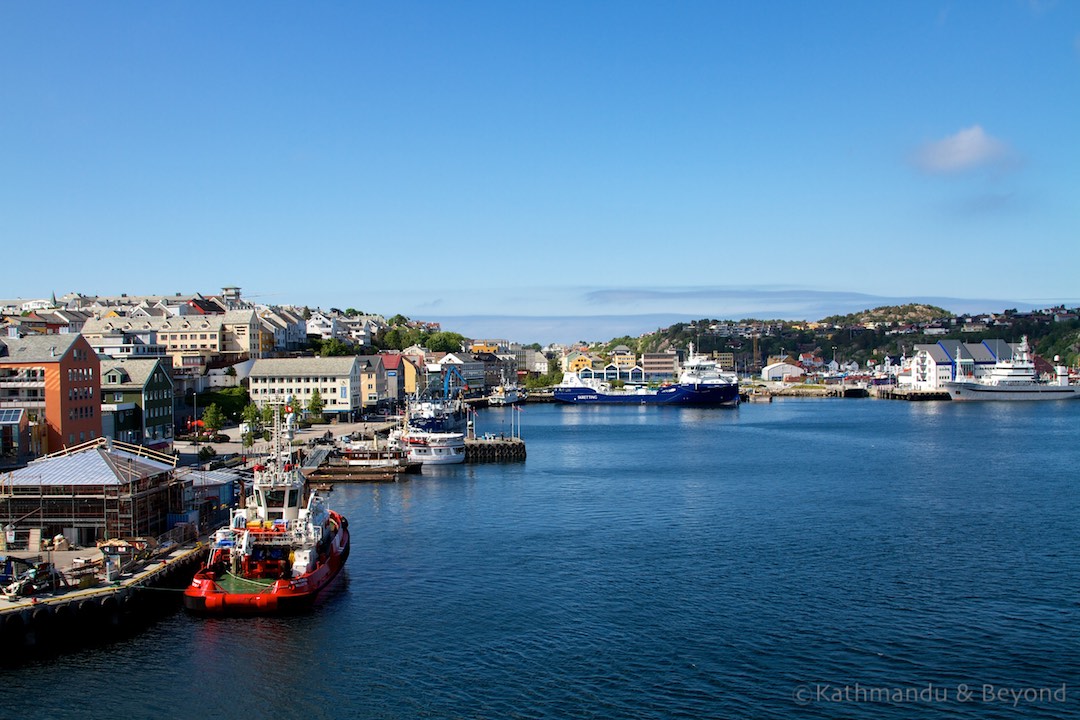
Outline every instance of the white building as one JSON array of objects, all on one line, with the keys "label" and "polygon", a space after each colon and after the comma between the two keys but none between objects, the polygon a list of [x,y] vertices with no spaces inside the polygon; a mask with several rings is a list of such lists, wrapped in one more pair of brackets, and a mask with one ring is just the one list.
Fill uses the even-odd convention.
[{"label": "white building", "polygon": [[966,343],[956,340],[942,340],[934,344],[915,345],[915,353],[910,364],[911,369],[910,382],[915,389],[932,390],[943,388],[943,383],[956,380],[958,368],[962,367],[964,376],[973,376],[977,379],[988,373],[998,361],[1011,359],[1016,346],[999,339],[995,339],[974,343]]},{"label": "white building", "polygon": [[790,377],[801,377],[805,376],[805,372],[803,368],[799,366],[784,362],[777,362],[765,366],[762,370],[762,380],[767,381],[782,381]]},{"label": "white building", "polygon": [[318,311],[312,313],[306,322],[306,332],[308,336],[314,336],[326,340],[334,338],[343,340],[347,338],[347,333],[343,325],[336,316]]},{"label": "white building", "polygon": [[261,407],[270,401],[286,401],[293,398],[306,408],[316,390],[325,406],[323,412],[328,415],[336,414],[343,419],[353,419],[363,410],[365,390],[361,365],[355,356],[341,357],[279,358],[254,360],[249,375],[249,390],[252,401]]}]

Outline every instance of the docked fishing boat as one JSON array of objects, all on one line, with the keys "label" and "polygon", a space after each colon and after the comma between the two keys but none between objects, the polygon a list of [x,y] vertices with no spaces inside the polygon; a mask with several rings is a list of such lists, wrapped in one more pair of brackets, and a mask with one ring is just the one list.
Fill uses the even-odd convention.
[{"label": "docked fishing boat", "polygon": [[561,383],[553,387],[553,396],[555,401],[572,404],[654,404],[701,407],[736,407],[740,401],[738,379],[733,373],[721,371],[716,362],[703,356],[695,355],[691,344],[688,359],[684,365],[677,381],[652,388],[643,386],[615,388],[605,381],[593,378],[583,378],[577,373],[566,373]]},{"label": "docked fishing boat", "polygon": [[1029,401],[1075,399],[1080,397],[1080,387],[1069,384],[1067,370],[1064,366],[1055,365],[1055,378],[1050,382],[1039,379],[1026,335],[1019,345],[1013,347],[1013,355],[1009,358],[1000,358],[983,375],[976,377],[973,362],[969,365],[962,359],[957,362],[956,378],[943,384],[951,399],[957,401]]},{"label": "docked fishing boat", "polygon": [[429,432],[406,426],[404,430],[393,431],[390,436],[390,442],[406,451],[410,461],[428,465],[459,464],[465,462],[465,437],[464,433],[446,432]]},{"label": "docked fishing boat", "polygon": [[409,405],[410,423],[415,429],[431,432],[458,432],[466,429],[468,418],[468,410],[460,398],[416,401]]},{"label": "docked fishing boat", "polygon": [[425,388],[415,397],[410,399],[408,406],[408,424],[416,429],[436,433],[455,433],[464,431],[468,425],[469,409],[464,402],[464,398],[469,388],[464,378],[455,366],[449,365],[441,370],[442,378],[441,384],[432,381],[425,376]]},{"label": "docked fishing boat", "polygon": [[347,519],[329,508],[325,500],[314,490],[305,496],[305,479],[283,449],[281,421],[276,416],[272,440],[274,450],[265,464],[256,466],[252,488],[244,506],[233,511],[230,524],[217,530],[212,538],[206,562],[195,574],[184,594],[184,608],[199,614],[280,614],[309,608],[319,593],[329,585],[340,572],[349,555],[350,539]]},{"label": "docked fishing boat", "polygon": [[513,381],[508,382],[504,375],[499,385],[493,388],[488,397],[488,402],[490,406],[503,406],[514,405],[524,401],[526,396],[526,391]]}]

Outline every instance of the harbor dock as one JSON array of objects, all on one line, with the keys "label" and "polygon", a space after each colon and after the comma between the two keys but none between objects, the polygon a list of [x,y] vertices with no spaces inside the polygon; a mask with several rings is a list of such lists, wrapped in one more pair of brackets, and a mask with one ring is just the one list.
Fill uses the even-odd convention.
[{"label": "harbor dock", "polygon": [[941,390],[921,390],[901,388],[894,386],[882,386],[874,388],[872,396],[881,399],[901,400],[912,401],[950,401],[951,397],[948,392]]},{"label": "harbor dock", "polygon": [[76,581],[53,589],[28,595],[0,597],[0,647],[8,651],[0,656],[0,664],[19,663],[31,657],[121,638],[139,629],[149,621],[174,608],[180,599],[180,592],[188,584],[204,553],[203,544],[194,542],[176,546],[119,575],[119,579],[108,582],[96,571],[81,572],[78,557],[100,552],[96,549],[23,555],[28,559],[41,560],[51,557],[51,563],[67,577]]},{"label": "harbor dock", "polygon": [[465,463],[506,462],[526,461],[526,446],[524,440],[519,437],[504,437],[500,438],[467,438],[465,442],[466,457]]}]

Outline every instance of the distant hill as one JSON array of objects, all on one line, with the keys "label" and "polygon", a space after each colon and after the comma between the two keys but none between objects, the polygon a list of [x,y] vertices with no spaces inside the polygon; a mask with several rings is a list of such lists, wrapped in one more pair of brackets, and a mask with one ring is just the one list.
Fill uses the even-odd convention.
[{"label": "distant hill", "polygon": [[821,323],[843,326],[861,325],[868,323],[891,323],[908,324],[931,321],[937,319],[950,317],[954,314],[940,307],[926,304],[911,303],[902,305],[888,306],[883,306],[850,314],[830,316],[822,319]]}]

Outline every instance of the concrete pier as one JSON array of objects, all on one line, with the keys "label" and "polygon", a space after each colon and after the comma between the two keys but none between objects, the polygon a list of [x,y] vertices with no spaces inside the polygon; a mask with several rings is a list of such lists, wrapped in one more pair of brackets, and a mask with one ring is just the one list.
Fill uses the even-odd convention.
[{"label": "concrete pier", "polygon": [[951,397],[946,391],[938,390],[925,390],[903,389],[892,386],[882,386],[874,389],[873,396],[882,399],[902,400],[911,401],[950,401]]},{"label": "concrete pier", "polygon": [[[182,591],[186,587],[204,556],[204,547],[200,544],[181,545],[147,562],[132,572],[124,573],[119,581],[108,583],[97,576],[83,588],[79,585],[13,598],[0,597],[0,647],[8,651],[0,655],[0,664],[16,664],[38,656],[49,655],[96,643],[109,642],[129,635],[165,612],[172,611],[179,603]],[[75,571],[68,566],[75,555],[101,554],[96,548],[78,552],[67,552],[66,564],[55,552],[51,561],[68,576]]]},{"label": "concrete pier", "polygon": [[467,438],[465,442],[466,456],[466,463],[503,462],[517,462],[526,460],[526,449],[525,442],[520,438]]}]

